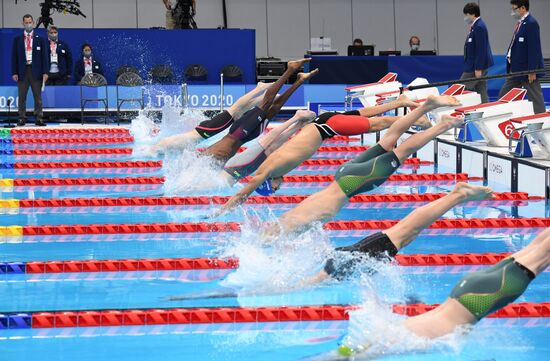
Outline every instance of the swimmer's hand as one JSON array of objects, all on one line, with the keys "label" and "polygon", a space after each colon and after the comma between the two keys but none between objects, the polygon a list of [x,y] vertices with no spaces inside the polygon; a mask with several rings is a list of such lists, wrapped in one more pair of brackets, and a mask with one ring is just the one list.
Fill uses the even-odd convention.
[{"label": "swimmer's hand", "polygon": [[158,157],[163,153],[161,148],[155,145],[146,145],[144,146],[138,147],[134,152],[134,156],[156,158]]},{"label": "swimmer's hand", "polygon": [[338,353],[338,351],[330,351],[332,352],[328,352],[307,357],[303,358],[300,358],[299,361],[333,361],[348,360],[352,360],[352,358],[351,357],[343,356]]}]

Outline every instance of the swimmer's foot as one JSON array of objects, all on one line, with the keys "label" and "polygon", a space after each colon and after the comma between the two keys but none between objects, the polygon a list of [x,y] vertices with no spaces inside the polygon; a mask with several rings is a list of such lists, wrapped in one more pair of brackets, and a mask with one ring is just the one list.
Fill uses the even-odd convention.
[{"label": "swimmer's foot", "polygon": [[422,129],[423,130],[425,130],[432,127],[432,125],[430,121],[426,115],[423,116],[412,125],[414,125]]},{"label": "swimmer's foot", "polygon": [[298,73],[297,77],[298,81],[300,81],[304,82],[308,80],[320,72],[318,68],[308,73]]},{"label": "swimmer's foot", "polygon": [[289,61],[287,64],[288,68],[288,70],[295,72],[301,69],[305,63],[310,62],[311,60],[311,58],[301,58],[303,59]]},{"label": "swimmer's foot", "polygon": [[316,113],[312,111],[301,109],[303,110],[299,110],[294,114],[299,117],[299,120],[305,123],[312,121],[316,117]]},{"label": "swimmer's foot", "polygon": [[441,118],[441,123],[445,125],[450,129],[457,127],[458,127],[464,124],[464,117],[462,116],[455,117],[448,115],[443,115]]},{"label": "swimmer's foot", "polygon": [[266,90],[270,87],[271,84],[262,82],[258,82],[256,87],[255,90],[255,91],[262,92]]},{"label": "swimmer's foot", "polygon": [[419,104],[414,101],[410,100],[405,94],[402,94],[398,97],[397,102],[399,103],[400,107],[404,107],[415,108],[419,106]]},{"label": "swimmer's foot", "polygon": [[470,185],[470,184],[463,182],[458,182],[452,191],[452,193],[459,194],[462,198],[464,202],[469,201],[487,200],[492,198],[493,192],[491,187]]},{"label": "swimmer's foot", "polygon": [[449,107],[460,106],[461,104],[459,100],[457,98],[450,96],[444,95],[446,96],[440,96],[430,95],[425,102],[424,105],[433,110],[442,107]]}]

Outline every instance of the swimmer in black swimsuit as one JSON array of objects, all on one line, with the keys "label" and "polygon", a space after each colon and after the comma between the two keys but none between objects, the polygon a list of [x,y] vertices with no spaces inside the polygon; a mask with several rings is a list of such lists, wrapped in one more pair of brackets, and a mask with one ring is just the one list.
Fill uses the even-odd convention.
[{"label": "swimmer in black swimsuit", "polygon": [[194,130],[181,134],[171,136],[166,138],[151,146],[144,147],[138,151],[141,155],[158,156],[168,150],[182,150],[191,145],[194,145],[203,140],[211,137],[227,129],[233,124],[234,120],[241,118],[244,113],[262,103],[262,98],[260,95],[264,93],[270,85],[263,83],[258,83],[254,89],[238,99],[230,108],[216,115],[212,118],[204,121],[197,125]]},{"label": "swimmer in black swimsuit", "polygon": [[[427,312],[410,317],[403,321],[402,326],[417,336],[430,339],[438,338],[454,332],[459,327],[470,326],[474,325],[483,318],[513,302],[525,292],[531,282],[550,265],[550,228],[546,228],[526,247],[496,264],[465,276],[455,286],[448,297],[442,304]],[[312,361],[349,360],[387,356],[391,351],[391,343],[399,344],[400,340],[384,340],[385,347],[381,348],[382,343],[375,343],[376,348],[371,348],[372,344],[364,343],[359,343],[351,337],[345,337],[336,351],[306,359]]]},{"label": "swimmer in black swimsuit", "polygon": [[274,83],[270,85],[263,97],[260,105],[251,109],[247,112],[239,119],[235,121],[229,129],[229,133],[216,143],[206,149],[203,154],[211,156],[222,163],[224,163],[236,154],[241,145],[258,137],[265,129],[272,118],[280,111],[282,107],[294,92],[306,81],[318,73],[318,69],[312,71],[308,73],[299,73],[295,82],[278,97],[277,93],[291,76],[301,68],[306,63],[312,59],[302,59],[288,62],[288,67],[284,74]]},{"label": "swimmer in black swimsuit", "polygon": [[[352,275],[356,269],[360,269],[364,256],[381,261],[392,261],[397,253],[412,242],[419,234],[452,208],[460,204],[467,202],[484,200],[492,198],[492,191],[489,187],[473,186],[462,182],[457,184],[453,190],[442,198],[438,199],[416,209],[389,229],[372,234],[360,241],[350,246],[336,248],[332,257],[328,259],[323,268],[315,275],[305,280],[295,287],[302,287],[314,285],[329,280],[343,280]],[[219,298],[236,296],[235,292],[224,290],[206,293],[200,293],[169,298],[173,300],[186,300],[196,298]],[[353,256],[351,259],[346,254]]]}]

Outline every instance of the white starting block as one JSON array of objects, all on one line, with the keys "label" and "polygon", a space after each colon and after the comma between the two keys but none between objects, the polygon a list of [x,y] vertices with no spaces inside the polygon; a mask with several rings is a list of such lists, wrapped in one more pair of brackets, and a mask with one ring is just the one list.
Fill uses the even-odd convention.
[{"label": "white starting block", "polygon": [[517,118],[509,119],[512,123],[520,125],[516,129],[516,131],[511,133],[509,140],[509,152],[512,156],[526,158],[534,157],[535,153],[532,148],[532,145],[536,145],[541,152],[535,156],[538,158],[550,159],[550,112],[545,113]]},{"label": "white starting block", "polygon": [[346,100],[346,107],[349,103],[350,109],[354,99],[359,99],[364,107],[372,106],[376,105],[376,94],[380,93],[396,91],[398,92],[403,85],[395,79],[397,79],[397,73],[389,73],[383,77],[378,82],[350,87],[345,89],[347,91]]},{"label": "white starting block", "polygon": [[461,132],[457,137],[455,129],[455,139],[461,141],[467,141],[471,140],[468,135],[471,125],[475,126],[489,146],[502,147],[508,147],[510,134],[516,130],[517,123],[513,123],[510,119],[533,115],[533,106],[531,102],[523,99],[527,93],[525,89],[514,88],[500,99],[495,102],[464,107],[455,109],[454,115],[459,115],[461,114],[465,116],[465,125],[461,128]]},{"label": "white starting block", "polygon": [[[473,92],[465,90],[465,85],[459,84],[455,84],[450,87],[441,94],[455,97],[462,105],[464,107],[469,107],[481,104],[481,96],[477,92]],[[429,113],[429,118],[436,124],[440,122],[443,115],[450,115],[455,113],[455,108],[451,107],[440,107]]]}]

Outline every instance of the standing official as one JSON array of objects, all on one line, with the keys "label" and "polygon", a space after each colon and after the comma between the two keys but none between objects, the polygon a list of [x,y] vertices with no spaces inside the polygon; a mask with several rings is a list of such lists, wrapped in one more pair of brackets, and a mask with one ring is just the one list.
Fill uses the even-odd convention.
[{"label": "standing official", "polygon": [[[513,37],[508,49],[507,56],[507,71],[512,72],[536,70],[544,68],[544,63],[541,46],[540,29],[538,22],[529,12],[529,0],[511,0],[512,10],[511,16],[518,21],[517,22]],[[546,112],[545,103],[539,79],[544,75],[533,72],[527,76],[508,78],[502,88],[499,96],[502,96],[514,87],[522,87],[526,89],[529,100],[533,102],[534,110],[536,114]]]},{"label": "standing official", "polygon": [[18,126],[24,126],[26,123],[26,100],[29,87],[31,87],[34,99],[34,113],[36,117],[35,124],[39,126],[45,126],[43,119],[42,101],[41,92],[43,83],[47,81],[49,68],[47,42],[41,37],[34,34],[34,18],[27,13],[23,18],[24,33],[14,38],[12,49],[12,79],[17,82],[18,90]]},{"label": "standing official", "polygon": [[67,85],[71,76],[73,64],[72,55],[70,49],[67,44],[58,38],[58,28],[55,26],[50,26],[48,31],[50,66],[48,77],[47,85]]},{"label": "standing official", "polygon": [[[465,5],[463,10],[465,23],[469,26],[469,31],[464,48],[464,62],[463,73],[461,79],[472,78],[479,78],[487,75],[487,69],[494,65],[493,57],[489,40],[488,31],[484,22],[480,17],[480,8],[478,4],[474,3],[469,3]],[[482,103],[488,103],[487,80],[479,80],[466,83],[466,89],[478,92],[481,96]]]},{"label": "standing official", "polygon": [[100,62],[95,58],[93,54],[91,44],[86,43],[81,46],[82,55],[80,59],[78,59],[75,65],[75,81],[79,84],[84,76],[88,74],[95,73],[99,74],[104,75],[103,69]]}]

